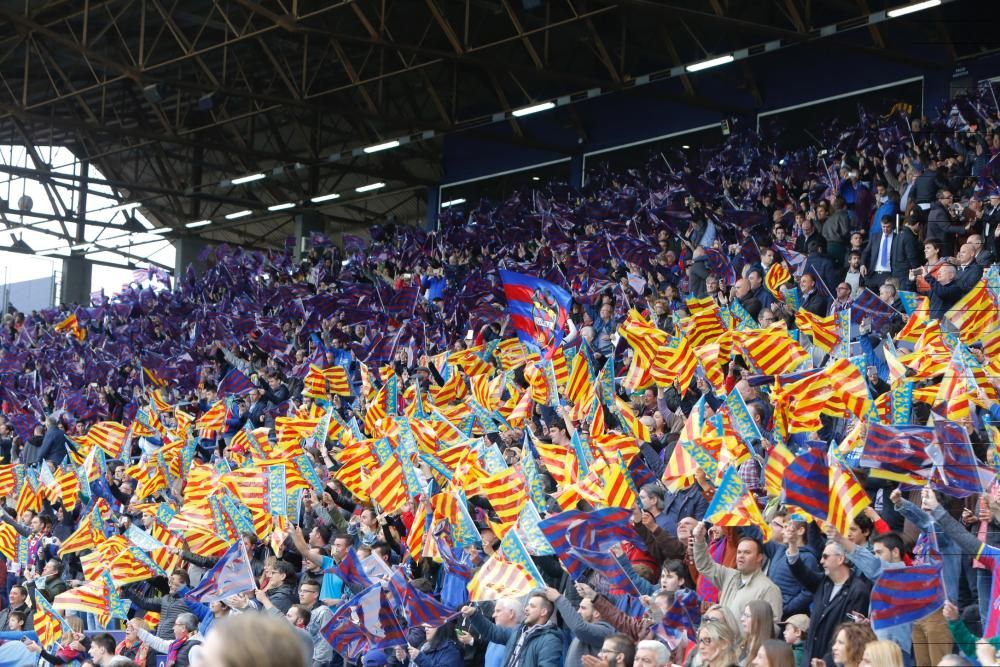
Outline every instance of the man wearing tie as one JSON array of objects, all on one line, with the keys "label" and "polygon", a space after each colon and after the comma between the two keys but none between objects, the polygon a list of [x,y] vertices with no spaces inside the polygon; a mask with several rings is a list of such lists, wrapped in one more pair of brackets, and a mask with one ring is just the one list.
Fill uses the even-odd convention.
[{"label": "man wearing tie", "polygon": [[873,235],[862,253],[862,261],[861,272],[865,279],[865,286],[876,293],[881,285],[890,277],[895,276],[900,280],[900,285],[907,285],[909,270],[919,265],[916,242],[911,233],[904,234],[894,231],[893,217],[883,216],[880,225],[880,232]]}]

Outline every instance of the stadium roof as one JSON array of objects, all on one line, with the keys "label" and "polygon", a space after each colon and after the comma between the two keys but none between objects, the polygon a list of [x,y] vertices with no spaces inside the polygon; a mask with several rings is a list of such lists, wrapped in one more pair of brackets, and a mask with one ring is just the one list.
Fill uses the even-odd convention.
[{"label": "stadium roof", "polygon": [[[80,188],[87,175],[54,176],[37,147],[60,144],[92,162],[123,201],[140,202],[146,218],[177,233],[255,246],[275,246],[289,234],[293,214],[313,212],[340,228],[369,225],[390,215],[412,220],[423,215],[427,188],[441,181],[443,136],[457,132],[480,133],[488,124],[505,123],[514,129],[505,141],[514,146],[547,148],[545,137],[533,136],[510,112],[556,98],[569,105],[568,121],[580,125],[571,104],[588,96],[628,89],[646,76],[677,79],[676,93],[663,94],[671,101],[719,110],[718,102],[699,94],[697,78],[683,75],[684,66],[724,52],[742,54],[729,74],[759,99],[752,62],[757,51],[803,45],[832,53],[848,46],[877,58],[942,67],[979,52],[990,42],[973,39],[969,31],[985,30],[990,22],[965,23],[961,16],[979,3],[952,1],[908,21],[908,34],[884,28],[885,11],[902,3],[873,0],[618,0],[341,0],[5,0],[0,11],[0,144],[27,145],[33,155],[28,166],[0,165],[0,171]],[[904,47],[917,38],[950,45],[951,63],[924,63]],[[67,242],[82,238],[80,216],[64,207],[59,216]],[[6,203],[7,225],[15,228],[16,205]]]}]

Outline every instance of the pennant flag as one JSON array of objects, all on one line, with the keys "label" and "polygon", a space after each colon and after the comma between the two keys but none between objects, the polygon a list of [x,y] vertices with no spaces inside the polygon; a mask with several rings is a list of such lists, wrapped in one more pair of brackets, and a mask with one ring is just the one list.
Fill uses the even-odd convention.
[{"label": "pennant flag", "polygon": [[942,563],[937,563],[893,569],[884,569],[880,577],[876,580],[871,593],[871,623],[873,630],[878,631],[904,624],[912,623],[929,615],[942,607],[945,600],[945,594],[941,573]]},{"label": "pennant flag", "polygon": [[204,604],[219,601],[240,593],[256,590],[256,585],[252,569],[243,539],[238,539],[220,559],[204,576],[198,586],[187,593],[186,598]]},{"label": "pennant flag", "polygon": [[571,294],[564,289],[547,281],[534,277],[500,269],[500,274],[504,289],[512,324],[521,342],[533,349],[539,350],[547,356],[551,355],[561,342],[564,335],[572,300]]}]

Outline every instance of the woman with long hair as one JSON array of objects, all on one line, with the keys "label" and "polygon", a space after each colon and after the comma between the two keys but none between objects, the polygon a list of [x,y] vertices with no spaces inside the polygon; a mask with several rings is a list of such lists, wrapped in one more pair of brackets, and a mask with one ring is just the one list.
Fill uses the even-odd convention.
[{"label": "woman with long hair", "polygon": [[745,665],[755,658],[763,642],[774,637],[774,616],[770,604],[762,600],[753,600],[746,605],[740,619],[743,638],[741,645],[741,663]]},{"label": "woman with long hair", "polygon": [[839,667],[859,667],[864,654],[864,649],[868,642],[875,641],[876,637],[869,624],[865,623],[843,623],[835,630],[832,648],[832,654],[835,664]]},{"label": "woman with long hair", "polygon": [[750,663],[748,667],[796,667],[793,650],[790,645],[783,641],[774,639],[770,639],[763,642],[758,650],[756,655]]},{"label": "woman with long hair", "polygon": [[737,647],[742,643],[742,631],[739,620],[735,616],[732,611],[720,604],[713,604],[704,612],[702,618],[703,622],[714,621],[727,625],[734,635]]},{"label": "woman with long hair", "polygon": [[901,651],[898,645],[894,642],[886,640],[875,640],[867,643],[864,648],[862,659],[860,663],[861,667],[904,667],[903,659]]}]

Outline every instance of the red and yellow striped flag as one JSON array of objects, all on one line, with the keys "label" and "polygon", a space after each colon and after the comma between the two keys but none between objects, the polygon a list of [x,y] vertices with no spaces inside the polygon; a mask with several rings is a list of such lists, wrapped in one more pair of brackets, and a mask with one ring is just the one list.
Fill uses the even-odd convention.
[{"label": "red and yellow striped flag", "polygon": [[36,607],[33,617],[33,629],[37,633],[40,645],[48,650],[52,645],[61,640],[68,625],[43,596],[37,595],[35,599]]},{"label": "red and yellow striped flag", "polygon": [[495,553],[487,560],[468,583],[469,599],[475,601],[494,600],[505,597],[520,597],[531,592],[537,586],[523,566],[504,560]]},{"label": "red and yellow striped flag", "polygon": [[682,392],[687,390],[694,378],[697,368],[697,361],[690,344],[686,338],[680,337],[675,347],[661,346],[650,370],[653,380],[660,386],[668,386],[676,380]]},{"label": "red and yellow striped flag", "polygon": [[107,454],[113,458],[120,458],[125,444],[127,429],[123,424],[113,421],[102,421],[92,425],[85,436],[85,440],[99,447]]},{"label": "red and yellow striped flag", "polygon": [[512,467],[481,480],[480,487],[496,513],[501,526],[505,528],[510,528],[515,524],[528,498],[525,482]]},{"label": "red and yellow striped flag", "polygon": [[780,288],[786,284],[792,279],[792,275],[782,262],[775,262],[768,270],[765,279],[765,286],[774,296],[780,300],[784,298]]},{"label": "red and yellow striped flag", "polygon": [[795,315],[795,322],[799,330],[811,337],[815,346],[828,353],[832,353],[840,339],[838,331],[837,313],[822,317],[801,308]]},{"label": "red and yellow striped flag", "polygon": [[775,498],[780,496],[782,485],[782,480],[785,470],[795,457],[791,450],[783,443],[779,442],[774,445],[768,456],[764,471],[765,483],[765,487],[768,497]]},{"label": "red and yellow striped flag", "polygon": [[852,473],[835,462],[831,462],[829,469],[830,497],[828,517],[830,521],[841,535],[847,535],[854,520],[865,508],[871,504],[867,495]]},{"label": "red and yellow striped flag", "polygon": [[642,315],[637,311],[633,309],[628,314],[626,319],[619,328],[619,333],[634,350],[636,357],[644,368],[648,368],[652,363],[660,346],[666,344],[668,337],[667,333],[654,326]]},{"label": "red and yellow striped flag", "polygon": [[959,330],[959,337],[963,343],[970,344],[980,341],[986,333],[995,330],[998,324],[997,302],[987,285],[987,281],[984,277],[950,309],[945,315]]},{"label": "red and yellow striped flag", "polygon": [[334,366],[323,369],[315,365],[311,365],[303,382],[304,384],[303,395],[318,399],[326,399],[328,395],[351,396],[351,390],[344,367]]}]

